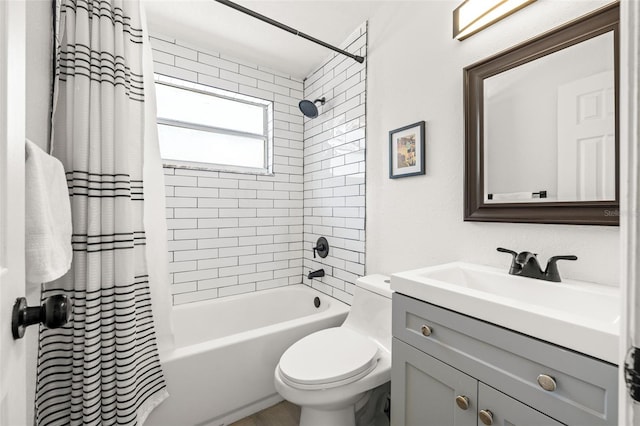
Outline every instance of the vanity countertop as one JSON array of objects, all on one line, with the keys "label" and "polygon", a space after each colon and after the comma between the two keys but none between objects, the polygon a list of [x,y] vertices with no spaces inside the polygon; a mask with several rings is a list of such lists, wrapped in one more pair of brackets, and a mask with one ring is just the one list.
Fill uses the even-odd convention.
[{"label": "vanity countertop", "polygon": [[397,273],[391,276],[391,289],[396,292],[476,318],[613,363],[618,364],[620,324],[620,295],[619,288],[574,280],[564,280],[558,283],[510,275],[501,269],[461,262],[445,264]]}]

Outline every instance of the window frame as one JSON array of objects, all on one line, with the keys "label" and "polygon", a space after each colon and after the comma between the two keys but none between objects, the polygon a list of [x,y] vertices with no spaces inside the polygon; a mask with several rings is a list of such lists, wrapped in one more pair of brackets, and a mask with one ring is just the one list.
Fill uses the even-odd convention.
[{"label": "window frame", "polygon": [[216,163],[198,162],[170,159],[161,157],[163,166],[183,169],[202,170],[259,175],[273,175],[273,131],[274,101],[264,99],[185,80],[154,73],[154,83],[205,95],[243,103],[263,108],[263,125],[264,129],[262,134],[241,131],[165,118],[159,118],[156,110],[156,124],[212,133],[245,137],[262,140],[264,148],[264,167],[250,167]]}]

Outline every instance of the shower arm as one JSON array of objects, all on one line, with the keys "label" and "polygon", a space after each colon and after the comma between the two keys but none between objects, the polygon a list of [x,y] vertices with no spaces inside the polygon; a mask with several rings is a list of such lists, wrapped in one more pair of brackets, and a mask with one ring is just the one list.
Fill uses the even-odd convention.
[{"label": "shower arm", "polygon": [[229,7],[265,22],[293,34],[332,50],[343,55],[350,57],[359,63],[363,63],[364,59],[362,56],[355,55],[308,35],[268,17],[228,0],[213,0],[215,1]]}]

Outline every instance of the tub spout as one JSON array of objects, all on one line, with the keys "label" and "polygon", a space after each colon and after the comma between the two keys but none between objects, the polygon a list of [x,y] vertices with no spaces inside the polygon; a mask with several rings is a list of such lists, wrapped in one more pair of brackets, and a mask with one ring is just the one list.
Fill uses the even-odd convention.
[{"label": "tub spout", "polygon": [[325,276],[325,272],[324,269],[320,269],[315,271],[310,271],[308,275],[308,279],[323,277]]}]

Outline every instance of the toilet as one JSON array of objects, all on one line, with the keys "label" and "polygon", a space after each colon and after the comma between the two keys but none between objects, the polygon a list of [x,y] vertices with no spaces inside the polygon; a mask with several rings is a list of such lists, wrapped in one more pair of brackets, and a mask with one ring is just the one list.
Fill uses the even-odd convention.
[{"label": "toilet", "polygon": [[322,330],[306,336],[289,347],[282,356],[275,370],[275,387],[283,398],[301,407],[300,426],[323,426],[388,425],[388,421],[381,408],[387,400],[391,370],[391,291],[388,277],[383,275],[370,275],[358,279],[350,312],[342,326]]}]

